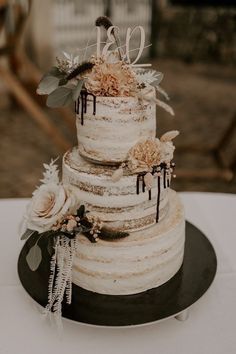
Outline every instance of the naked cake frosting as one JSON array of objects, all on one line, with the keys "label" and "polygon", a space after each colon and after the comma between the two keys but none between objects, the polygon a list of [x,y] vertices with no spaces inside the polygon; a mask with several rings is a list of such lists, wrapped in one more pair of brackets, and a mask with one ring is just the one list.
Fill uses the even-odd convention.
[{"label": "naked cake frosting", "polygon": [[[107,17],[101,17],[96,20],[97,39],[96,51],[83,62],[79,56],[64,53],[64,58],[57,58],[57,63],[41,80],[37,92],[47,96],[47,106],[52,107],[60,107],[74,102],[78,145],[64,154],[62,164],[62,179],[59,178],[59,171],[55,161],[44,165],[45,169],[41,185],[35,191],[25,214],[22,226],[22,240],[32,236],[48,240],[48,251],[51,257],[50,272],[48,283],[48,303],[45,309],[46,313],[54,313],[60,318],[63,300],[70,304],[72,300],[72,283],[87,290],[101,294],[114,295],[126,295],[139,293],[164,284],[178,272],[183,261],[185,237],[185,221],[183,207],[177,194],[170,189],[171,179],[175,177],[173,157],[175,148],[173,141],[178,135],[179,131],[168,131],[160,137],[156,128],[157,108],[163,108],[173,115],[173,110],[165,101],[170,98],[160,85],[163,75],[159,72],[149,68],[149,64],[137,64],[145,44],[145,35],[141,25],[134,29],[140,31],[140,47],[136,58],[130,58],[129,42],[132,38],[132,31],[128,28],[125,46],[120,45],[118,29]],[[26,260],[31,271],[36,271],[42,261],[42,252],[37,241],[28,252]],[[101,30],[107,32],[107,42],[101,50]],[[158,97],[164,95],[164,102]]]},{"label": "naked cake frosting", "polygon": [[[76,108],[76,120],[78,144],[80,154],[86,158],[89,158],[92,162],[104,164],[114,164],[121,163],[126,159],[128,151],[143,137],[155,137],[156,131],[156,104],[153,102],[142,102],[136,97],[96,97],[95,110],[94,107],[94,96],[83,96],[79,98]],[[155,89],[151,86],[146,90],[146,94],[153,98],[155,94]],[[86,113],[82,113],[84,108],[86,106]],[[82,102],[84,102],[84,106],[82,108]]]}]

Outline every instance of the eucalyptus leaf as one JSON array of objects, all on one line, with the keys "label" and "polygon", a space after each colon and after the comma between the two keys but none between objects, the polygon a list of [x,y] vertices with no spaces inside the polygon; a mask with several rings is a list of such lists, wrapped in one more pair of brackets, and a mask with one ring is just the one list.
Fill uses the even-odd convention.
[{"label": "eucalyptus leaf", "polygon": [[51,93],[49,95],[46,102],[47,106],[52,108],[65,106],[70,104],[73,100],[72,99],[72,94],[73,90],[71,88],[65,87],[59,87]]},{"label": "eucalyptus leaf", "polygon": [[22,234],[21,239],[22,240],[26,240],[27,239],[36,232],[36,231],[28,229]]},{"label": "eucalyptus leaf", "polygon": [[29,251],[26,257],[27,265],[28,263],[29,268],[33,271],[37,270],[41,262],[42,258],[42,252],[40,248],[36,243]]},{"label": "eucalyptus leaf", "polygon": [[73,94],[72,96],[74,101],[76,101],[78,98],[80,94],[84,81],[82,80],[80,80],[77,85],[75,89],[73,90]]},{"label": "eucalyptus leaf", "polygon": [[48,95],[51,93],[58,87],[59,83],[59,78],[53,76],[45,75],[40,82],[38,87],[37,89],[37,93],[40,95]]},{"label": "eucalyptus leaf", "polygon": [[59,68],[55,66],[53,67],[49,70],[49,71],[45,73],[40,81],[43,81],[46,77],[50,77],[52,76],[56,78],[60,79],[67,76],[68,75],[64,72],[62,72],[58,69]]}]

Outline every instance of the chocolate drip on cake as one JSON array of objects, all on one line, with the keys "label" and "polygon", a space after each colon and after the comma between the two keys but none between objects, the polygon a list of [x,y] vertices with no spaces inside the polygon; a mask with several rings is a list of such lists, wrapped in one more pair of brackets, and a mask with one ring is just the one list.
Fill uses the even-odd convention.
[{"label": "chocolate drip on cake", "polygon": [[148,191],[149,195],[149,199],[150,201],[152,197],[151,194],[151,189]]},{"label": "chocolate drip on cake", "polygon": [[81,125],[83,125],[84,121],[84,103],[86,102],[83,102],[87,99],[84,100],[85,97],[82,93],[81,91]]},{"label": "chocolate drip on cake", "polygon": [[76,114],[79,114],[80,112],[80,100],[81,102],[81,125],[85,124],[84,123],[84,113],[87,113],[87,100],[88,96],[91,96],[93,99],[93,115],[97,114],[96,113],[96,96],[84,90],[82,90],[80,96],[75,104],[75,110]]},{"label": "chocolate drip on cake", "polygon": [[[158,174],[162,174],[161,173],[163,169],[163,185],[164,189],[168,188],[170,187],[169,170],[166,163],[162,163],[158,166],[153,166],[151,174],[153,175]],[[145,182],[144,178],[146,173],[144,171],[143,173],[139,173],[137,176],[136,185],[136,193],[139,194],[140,192],[140,180],[142,183],[142,192],[144,193],[146,189]],[[161,176],[157,175],[157,205],[156,222],[158,222],[159,218],[159,208],[160,200],[161,186],[160,184],[161,180]],[[148,200],[151,200],[152,196],[151,190],[152,189],[148,190]],[[173,162],[171,165],[173,169],[175,165]]]},{"label": "chocolate drip on cake", "polygon": [[139,174],[137,175],[136,186],[136,192],[138,196],[139,194],[139,184],[141,175]]},{"label": "chocolate drip on cake", "polygon": [[164,167],[164,171],[163,182],[163,186],[165,190],[166,188],[166,167]]},{"label": "chocolate drip on cake", "polygon": [[145,185],[144,176],[146,175],[142,175],[142,191],[144,194],[145,190]]},{"label": "chocolate drip on cake", "polygon": [[96,115],[96,96],[95,95],[91,95],[93,96],[93,115]]},{"label": "chocolate drip on cake", "polygon": [[157,179],[157,203],[156,218],[156,224],[159,220],[159,214],[160,198],[160,176],[158,176]]}]

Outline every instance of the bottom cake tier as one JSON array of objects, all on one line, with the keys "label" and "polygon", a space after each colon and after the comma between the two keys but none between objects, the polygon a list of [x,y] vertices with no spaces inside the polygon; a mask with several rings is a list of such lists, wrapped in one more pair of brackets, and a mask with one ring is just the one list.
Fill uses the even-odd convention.
[{"label": "bottom cake tier", "polygon": [[100,240],[96,243],[91,243],[86,237],[80,236],[79,241],[78,250],[74,260],[72,278],[73,283],[85,289],[102,294],[117,295],[125,295],[139,293],[163,284],[176,274],[183,263],[185,235],[185,223],[184,210],[181,202],[176,192],[169,190],[169,196],[170,206],[169,211],[164,220],[153,226],[141,231],[131,232],[128,237],[114,241],[108,241]]}]

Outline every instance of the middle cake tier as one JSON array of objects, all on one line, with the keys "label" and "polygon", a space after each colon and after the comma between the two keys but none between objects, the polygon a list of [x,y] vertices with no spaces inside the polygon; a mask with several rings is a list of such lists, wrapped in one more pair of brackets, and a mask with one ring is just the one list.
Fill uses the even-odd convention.
[{"label": "middle cake tier", "polygon": [[169,204],[168,197],[168,191],[170,183],[166,176],[165,171],[162,171],[160,176],[154,176],[153,186],[150,192],[146,189],[143,179],[136,174],[131,174],[126,171],[119,181],[114,182],[112,178],[115,168],[111,166],[103,166],[90,163],[79,155],[78,148],[74,148],[66,153],[63,158],[63,183],[69,184],[79,199],[81,204],[85,205],[90,214],[97,217],[106,224],[106,226],[114,230],[133,231],[146,228],[156,223],[164,218],[168,211]]}]

